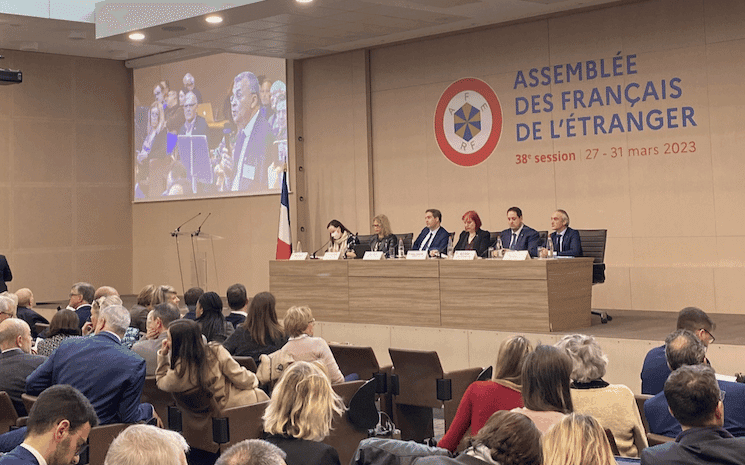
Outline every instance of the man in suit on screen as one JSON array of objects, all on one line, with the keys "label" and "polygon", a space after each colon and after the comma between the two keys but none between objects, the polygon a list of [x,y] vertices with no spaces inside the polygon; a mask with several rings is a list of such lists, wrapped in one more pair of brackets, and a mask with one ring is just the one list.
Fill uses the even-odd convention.
[{"label": "man in suit on screen", "polygon": [[540,238],[539,233],[535,230],[524,224],[522,210],[518,207],[512,206],[507,211],[507,219],[509,227],[501,232],[501,236],[502,248],[510,250],[528,250],[531,257],[536,257]]},{"label": "man in suit on screen", "polygon": [[412,246],[412,250],[418,250],[429,251],[431,255],[435,256],[438,254],[445,253],[447,248],[449,233],[445,229],[441,227],[441,222],[442,216],[440,211],[436,209],[427,209],[425,215],[425,220],[426,226],[414,242]]}]

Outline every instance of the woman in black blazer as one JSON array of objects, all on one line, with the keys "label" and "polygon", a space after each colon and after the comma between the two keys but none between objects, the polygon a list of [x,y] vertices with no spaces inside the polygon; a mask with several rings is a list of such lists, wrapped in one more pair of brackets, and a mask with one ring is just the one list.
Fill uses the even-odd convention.
[{"label": "woman in black blazer", "polygon": [[480,229],[482,224],[478,214],[474,211],[468,211],[463,215],[462,219],[464,223],[464,230],[460,235],[459,239],[454,250],[476,250],[477,256],[486,258],[489,245],[490,245],[490,232]]}]

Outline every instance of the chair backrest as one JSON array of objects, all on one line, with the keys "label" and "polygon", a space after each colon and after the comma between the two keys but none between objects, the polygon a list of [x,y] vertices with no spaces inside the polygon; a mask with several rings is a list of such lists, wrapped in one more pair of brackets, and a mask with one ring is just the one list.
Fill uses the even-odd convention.
[{"label": "chair backrest", "polygon": [[484,368],[478,376],[476,381],[488,381],[492,379],[493,375],[493,366],[489,366],[485,368]]},{"label": "chair backrest", "polygon": [[[335,448],[338,453],[340,459],[340,463],[345,464],[349,463],[354,455],[360,441],[367,437],[367,431],[359,431],[355,427],[349,420],[347,410],[340,416],[335,415],[332,421],[332,429],[330,435],[323,440],[324,443],[330,445]],[[333,385],[334,390],[344,401],[345,406],[349,407],[351,401],[355,394],[366,382],[360,380]]]},{"label": "chair backrest", "polygon": [[107,425],[97,426],[91,429],[88,438],[89,447],[88,451],[89,465],[103,465],[105,457],[112,442],[120,433],[130,425],[123,423],[116,423]]},{"label": "chair backrest", "polygon": [[36,401],[38,396],[34,396],[24,393],[22,394],[21,395],[21,400],[25,407],[27,413],[30,413],[31,409]]},{"label": "chair backrest", "polygon": [[652,395],[642,394],[635,394],[635,398],[636,404],[640,414],[644,429],[644,433],[646,434],[650,432],[648,421],[645,414],[644,405],[647,400],[653,397]]},{"label": "chair backrest", "polygon": [[598,283],[603,283],[605,280],[605,269],[604,258],[606,245],[607,233],[607,229],[599,229],[595,230],[578,230],[579,233],[584,257],[590,257],[594,259],[593,264],[593,284]]},{"label": "chair backrest", "polygon": [[185,409],[191,412],[199,414],[212,414],[218,412],[218,407],[213,395],[209,390],[198,387],[182,392],[175,392],[171,394],[176,404],[182,411]]},{"label": "chair backrest", "polygon": [[647,433],[648,444],[650,447],[668,442],[675,441],[675,438],[665,436],[652,433]]},{"label": "chair backrest", "polygon": [[538,231],[539,235],[539,247],[544,247],[547,245],[548,231]]},{"label": "chair backrest", "polygon": [[368,235],[364,235],[358,234],[357,237],[361,245],[362,244],[369,244],[374,235],[372,234]]},{"label": "chair backrest", "polygon": [[407,252],[411,249],[413,241],[413,237],[414,233],[403,233],[401,234],[395,234],[398,239],[403,239],[404,246],[405,252]]},{"label": "chair backrest", "polygon": [[182,415],[182,425],[183,429],[182,434],[192,448],[198,448],[209,452],[216,453],[220,450],[220,445],[214,442],[212,438],[212,418],[218,414],[219,410],[215,400],[211,392],[201,388],[196,387],[187,391],[179,393],[172,393],[173,398]]},{"label": "chair backrest", "polygon": [[146,376],[141,398],[141,402],[146,403],[150,403],[155,409],[159,417],[166,423],[167,423],[169,405],[174,405],[174,400],[170,393],[160,390],[157,385],[155,376]]},{"label": "chair backrest", "polygon": [[501,231],[494,231],[490,232],[490,237],[489,246],[496,246],[496,241],[498,236],[499,237],[501,235]]},{"label": "chair backrest", "polygon": [[270,401],[265,401],[254,404],[226,409],[222,412],[222,416],[228,418],[230,435],[230,440],[228,443],[221,445],[221,449],[224,450],[237,443],[246,439],[261,439],[263,432],[263,422],[262,417],[266,408]]},{"label": "chair backrest", "polygon": [[9,431],[11,426],[15,425],[18,418],[18,415],[12,401],[6,391],[0,391],[0,433],[4,433]]},{"label": "chair backrest", "polygon": [[342,373],[349,375],[354,373],[358,374],[360,379],[365,380],[372,378],[373,374],[379,372],[380,367],[372,347],[362,347],[338,344],[329,344],[330,348],[339,367]]},{"label": "chair backrest", "polygon": [[240,365],[244,367],[251,372],[256,373],[257,369],[257,365],[255,361],[252,357],[248,356],[232,356]]},{"label": "chair backrest", "polygon": [[35,323],[34,328],[37,334],[40,334],[48,328],[50,324],[49,323],[45,323],[37,322],[38,323]]},{"label": "chair backrest", "polygon": [[389,348],[389,352],[393,365],[393,374],[398,375],[399,391],[395,403],[419,406],[437,408],[442,406],[442,402],[437,399],[437,379],[443,379],[444,373],[437,352]]},{"label": "chair backrest", "polygon": [[379,415],[375,400],[377,383],[375,379],[370,379],[358,389],[349,402],[349,409],[347,413],[349,421],[357,430],[365,432],[370,429],[375,428],[379,420]]}]

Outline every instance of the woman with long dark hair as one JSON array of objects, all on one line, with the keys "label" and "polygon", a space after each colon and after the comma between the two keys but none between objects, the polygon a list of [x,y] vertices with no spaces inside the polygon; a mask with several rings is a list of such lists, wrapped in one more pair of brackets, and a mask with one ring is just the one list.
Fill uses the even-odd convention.
[{"label": "woman with long dark hair", "polygon": [[258,387],[258,380],[254,374],[238,364],[220,344],[214,343],[205,344],[202,338],[202,333],[198,324],[191,320],[181,319],[169,324],[168,337],[164,340],[157,357],[156,381],[159,389],[166,392],[184,392],[197,387],[201,388],[212,393],[219,408],[222,409],[259,402],[269,398]]},{"label": "woman with long dark hair", "polygon": [[270,292],[260,292],[254,296],[249,305],[246,320],[237,327],[234,332],[223,344],[230,354],[236,356],[250,356],[257,362],[261,354],[269,354],[278,350],[287,342],[287,336],[284,335],[282,327],[278,321],[276,311],[276,299]]},{"label": "woman with long dark hair", "polygon": [[199,324],[201,328],[202,334],[206,337],[208,342],[214,342],[223,343],[234,331],[232,324],[227,322],[223,314],[223,305],[222,300],[216,292],[205,292],[198,300],[196,308],[196,320]]}]

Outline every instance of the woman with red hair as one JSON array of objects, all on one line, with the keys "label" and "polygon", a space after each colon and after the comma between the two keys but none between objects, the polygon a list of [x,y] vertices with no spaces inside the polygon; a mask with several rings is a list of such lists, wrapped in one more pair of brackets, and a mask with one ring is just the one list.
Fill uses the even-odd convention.
[{"label": "woman with red hair", "polygon": [[454,250],[476,250],[477,256],[486,258],[488,248],[490,244],[490,232],[481,229],[482,223],[478,214],[474,211],[468,211],[463,215],[462,219],[464,223],[464,230],[460,235],[459,239]]}]

